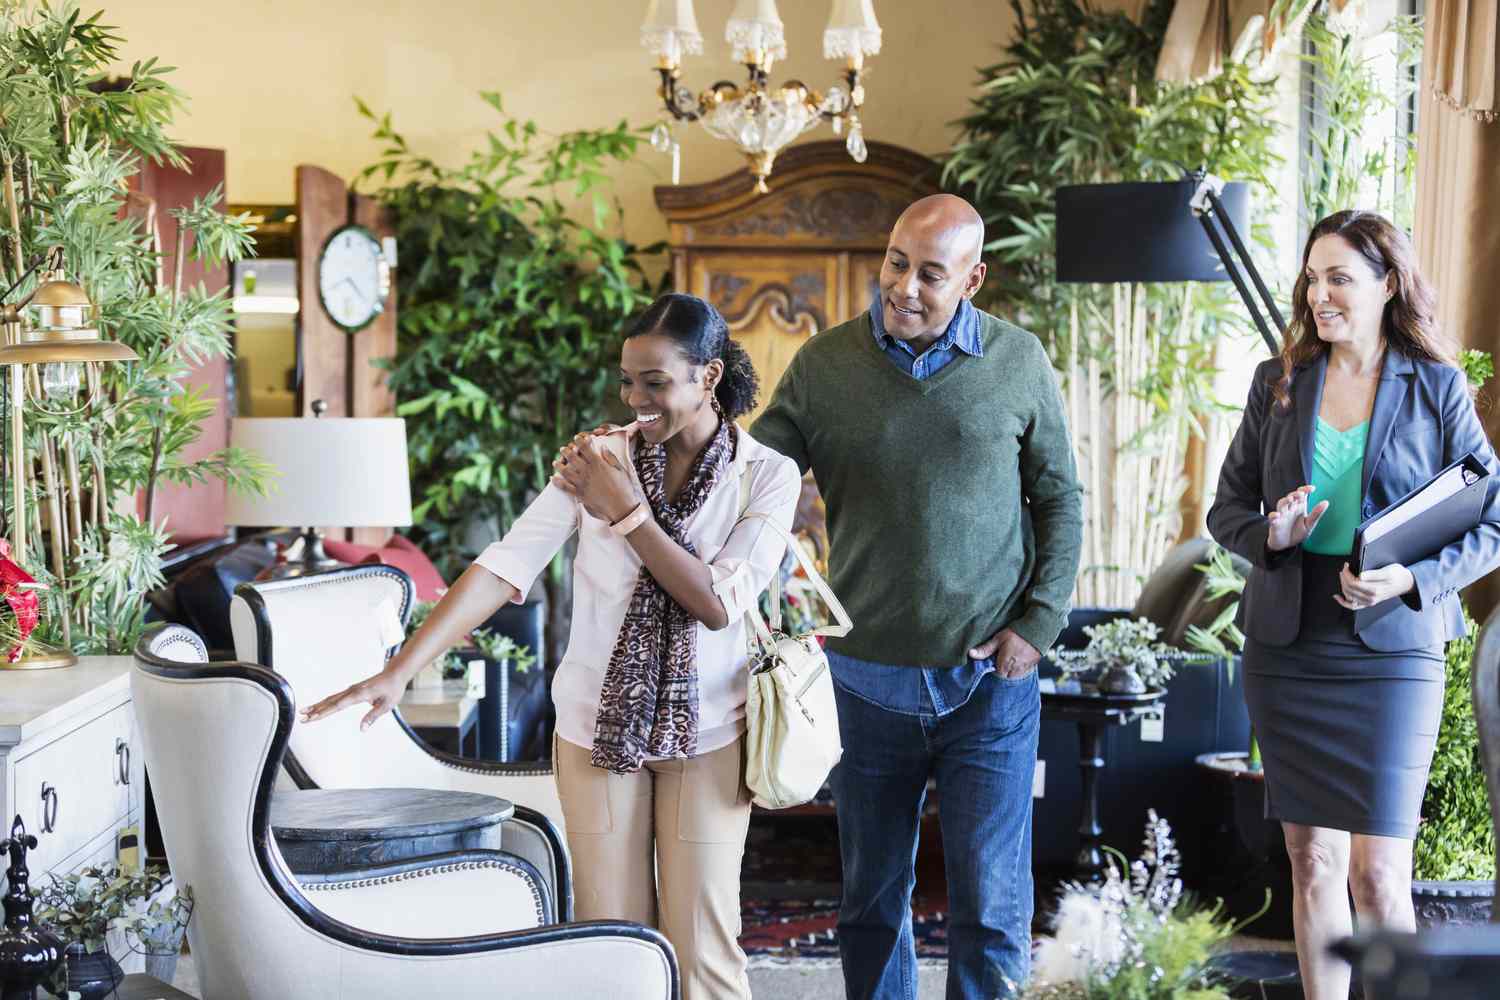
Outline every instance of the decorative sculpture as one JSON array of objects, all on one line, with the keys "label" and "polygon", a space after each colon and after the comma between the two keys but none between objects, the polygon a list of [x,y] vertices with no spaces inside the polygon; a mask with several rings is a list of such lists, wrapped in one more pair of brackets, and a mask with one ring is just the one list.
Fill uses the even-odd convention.
[{"label": "decorative sculpture", "polygon": [[0,934],[0,1000],[35,1000],[37,986],[49,980],[63,959],[63,947],[59,938],[47,930],[33,925],[32,900],[29,890],[29,872],[26,866],[26,853],[37,846],[37,838],[26,833],[22,819],[18,814],[14,819],[10,838],[0,842],[0,852],[9,851],[10,865],[6,872],[9,888],[3,899],[5,918]]}]

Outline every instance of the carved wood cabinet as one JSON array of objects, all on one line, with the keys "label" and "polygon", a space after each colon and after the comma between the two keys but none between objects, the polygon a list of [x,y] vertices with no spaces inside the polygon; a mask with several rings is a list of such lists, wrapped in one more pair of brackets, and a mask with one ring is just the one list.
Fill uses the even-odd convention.
[{"label": "carved wood cabinet", "polygon": [[[756,195],[753,179],[745,169],[701,185],[656,187],[654,197],[669,223],[675,289],[708,299],[724,314],[732,336],[746,348],[760,377],[763,407],[797,349],[806,338],[838,324],[868,308],[892,223],[909,202],[936,190],[936,164],[925,156],[891,145],[870,142],[867,162],[853,163],[839,140],[795,145],[778,157],[770,194]],[[740,420],[747,428],[759,410]]]}]

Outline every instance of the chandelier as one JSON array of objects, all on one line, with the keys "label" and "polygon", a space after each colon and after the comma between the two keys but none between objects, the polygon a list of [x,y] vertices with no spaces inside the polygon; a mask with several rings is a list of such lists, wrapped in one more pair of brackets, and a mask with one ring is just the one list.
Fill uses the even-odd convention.
[{"label": "chandelier", "polygon": [[[713,136],[733,142],[747,158],[759,193],[768,192],[767,182],[777,153],[800,134],[827,120],[837,134],[847,129],[846,148],[855,162],[864,162],[867,152],[859,115],[865,97],[861,75],[865,56],[879,53],[882,33],[873,13],[873,0],[834,0],[823,41],[825,58],[845,60],[844,85],[834,85],[821,94],[792,79],[773,91],[767,79],[774,62],[787,56],[783,25],[774,0],[738,0],[724,32],[735,61],[748,67],[748,81],[743,89],[728,81],[719,81],[695,97],[679,80],[682,55],[702,53],[702,42],[691,0],[650,0],[641,31],[642,45],[656,57],[662,98],[666,109],[677,121],[697,121]],[[652,147],[673,154],[676,183],[678,146],[666,122],[652,131]]]}]

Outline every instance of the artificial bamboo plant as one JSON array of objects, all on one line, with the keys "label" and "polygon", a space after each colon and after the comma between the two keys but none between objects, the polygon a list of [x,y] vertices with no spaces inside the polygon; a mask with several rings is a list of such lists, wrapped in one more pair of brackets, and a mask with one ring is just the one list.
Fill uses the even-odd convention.
[{"label": "artificial bamboo plant", "polygon": [[1063,184],[1178,180],[1186,168],[1198,168],[1263,189],[1276,162],[1271,83],[1242,63],[1231,62],[1210,81],[1188,85],[1156,81],[1155,69],[1173,4],[1165,0],[1148,3],[1139,18],[1101,11],[1077,0],[1013,0],[1018,29],[1001,62],[984,68],[970,114],[959,122],[964,133],[945,164],[944,184],[970,198],[985,218],[990,239],[986,249],[995,261],[983,305],[1018,321],[1044,340],[1061,375],[1087,496],[1083,562],[1075,603],[1129,607],[1141,582],[1179,535],[1185,450],[1206,419],[1220,410],[1212,397],[1215,341],[1241,323],[1226,287],[1205,284],[1092,286],[1058,284],[1055,273],[1054,191]]},{"label": "artificial bamboo plant", "polygon": [[[29,263],[60,248],[63,272],[89,296],[101,336],[129,345],[140,358],[136,363],[102,365],[91,373],[87,404],[48,413],[9,397],[6,406],[26,405],[25,461],[4,475],[22,478],[24,510],[16,510],[8,489],[4,498],[7,529],[18,516],[29,520],[27,550],[12,557],[48,587],[36,639],[82,652],[128,652],[144,626],[144,592],[162,582],[160,559],[169,546],[169,524],[155,514],[154,496],[161,483],[196,484],[215,477],[235,488],[263,489],[268,470],[254,458],[231,448],[191,461],[182,454],[220,403],[182,382],[192,365],[229,353],[230,303],[225,295],[182,283],[182,265],[188,254],[213,268],[250,254],[253,242],[248,221],[219,211],[220,190],[172,214],[180,227],[169,277],[156,234],[156,205],[129,187],[144,160],[186,167],[166,130],[185,100],[154,59],[135,63],[124,81],[105,79],[123,41],[114,29],[70,3],[0,6],[0,185],[8,210],[0,215],[0,272],[11,301],[29,294],[38,278],[24,276]],[[39,390],[35,368],[28,370],[31,403]]]}]

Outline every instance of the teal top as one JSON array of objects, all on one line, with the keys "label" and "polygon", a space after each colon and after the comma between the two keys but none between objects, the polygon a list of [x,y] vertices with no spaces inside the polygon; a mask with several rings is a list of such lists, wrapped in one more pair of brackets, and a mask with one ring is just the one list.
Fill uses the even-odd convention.
[{"label": "teal top", "polygon": [[1315,488],[1309,499],[1309,508],[1326,499],[1329,507],[1303,545],[1304,550],[1323,555],[1348,555],[1352,552],[1355,532],[1360,522],[1362,469],[1368,430],[1368,420],[1340,433],[1319,417],[1316,422],[1314,459],[1311,483]]}]

